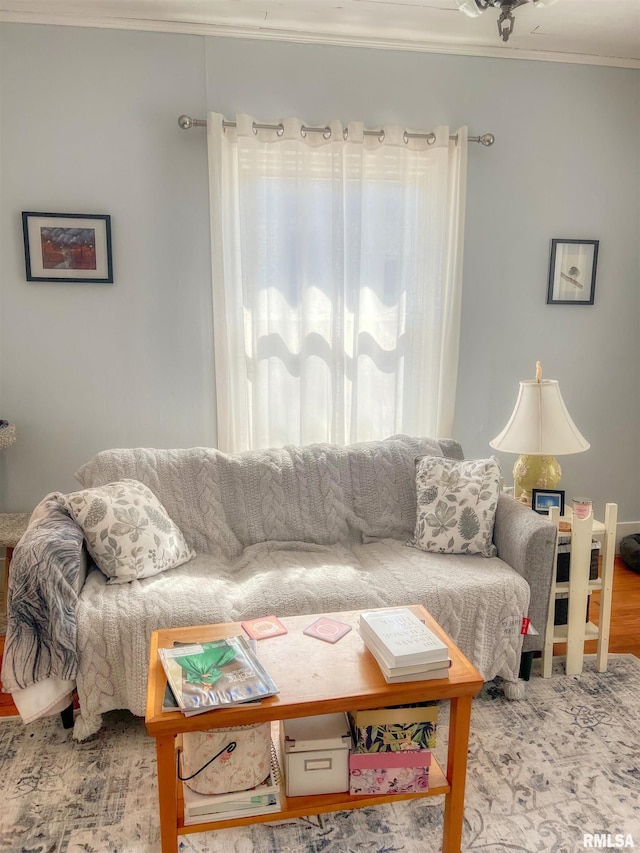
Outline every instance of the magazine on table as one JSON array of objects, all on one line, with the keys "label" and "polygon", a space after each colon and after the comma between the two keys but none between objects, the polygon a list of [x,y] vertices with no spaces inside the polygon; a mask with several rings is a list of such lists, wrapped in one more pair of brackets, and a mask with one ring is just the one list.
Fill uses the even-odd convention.
[{"label": "magazine on table", "polygon": [[168,684],[180,710],[188,714],[257,700],[279,693],[278,688],[262,665],[243,636],[235,636],[202,643],[184,646],[159,648],[158,653],[167,677]]},{"label": "magazine on table", "polygon": [[[174,695],[168,679],[167,681],[162,703],[162,712],[175,712],[180,711],[187,717],[207,712],[212,709],[208,707],[197,708],[193,710],[185,711],[181,709]],[[255,640],[249,639],[245,641],[247,642],[252,652],[256,655],[256,649]],[[177,641],[174,640],[173,647],[180,647],[191,646],[194,644]],[[254,700],[255,704],[260,704],[260,699]]]},{"label": "magazine on table", "polygon": [[179,706],[168,681],[167,682],[162,704],[162,712],[174,712],[181,711],[186,716],[192,716],[212,710],[207,707],[200,708],[189,711],[182,711]]}]

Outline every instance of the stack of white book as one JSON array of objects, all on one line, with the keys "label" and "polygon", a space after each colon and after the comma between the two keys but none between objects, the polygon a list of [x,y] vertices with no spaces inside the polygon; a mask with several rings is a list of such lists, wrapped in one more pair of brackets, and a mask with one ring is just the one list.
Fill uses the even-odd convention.
[{"label": "stack of white book", "polygon": [[194,791],[185,783],[183,787],[184,805],[184,826],[272,813],[281,811],[281,791],[282,783],[279,765],[275,749],[272,742],[271,755],[271,773],[260,785],[247,790],[221,794],[201,794]]},{"label": "stack of white book", "polygon": [[367,647],[378,663],[386,681],[390,683],[444,678],[448,678],[448,671],[451,664],[447,645],[432,631],[407,607],[381,610],[367,611],[360,613],[359,631]]}]

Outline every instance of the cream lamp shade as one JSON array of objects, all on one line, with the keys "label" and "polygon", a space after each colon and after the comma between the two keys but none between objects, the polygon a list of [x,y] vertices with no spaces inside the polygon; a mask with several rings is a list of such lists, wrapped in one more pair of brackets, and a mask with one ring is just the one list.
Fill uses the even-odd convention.
[{"label": "cream lamp shade", "polygon": [[521,454],[514,467],[515,498],[530,504],[532,488],[554,489],[561,477],[561,470],[555,456],[578,453],[588,450],[590,445],[578,429],[570,416],[560,392],[558,380],[542,380],[540,362],[537,362],[536,379],[521,381],[519,392],[513,412],[504,429],[489,444],[496,450]]}]

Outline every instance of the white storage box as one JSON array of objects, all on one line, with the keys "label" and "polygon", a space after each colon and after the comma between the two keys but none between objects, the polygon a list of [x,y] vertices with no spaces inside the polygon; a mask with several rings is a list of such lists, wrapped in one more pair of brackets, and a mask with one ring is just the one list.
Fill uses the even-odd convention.
[{"label": "white storage box", "polygon": [[349,790],[349,766],[348,762],[351,745],[351,736],[346,713],[337,713],[280,721],[280,735],[287,796],[298,796],[344,792]]}]

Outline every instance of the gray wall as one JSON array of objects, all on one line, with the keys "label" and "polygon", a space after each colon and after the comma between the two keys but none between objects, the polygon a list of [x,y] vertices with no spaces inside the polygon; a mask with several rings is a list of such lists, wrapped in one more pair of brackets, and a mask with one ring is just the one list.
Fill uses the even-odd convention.
[{"label": "gray wall", "polygon": [[[1,195],[0,412],[17,427],[17,443],[0,455],[3,508],[28,511],[50,490],[68,491],[78,486],[72,473],[98,450],[118,446],[184,446],[215,443],[206,149],[204,137],[189,137],[177,127],[176,117],[183,111],[201,114],[205,108],[202,40],[196,37],[4,24],[0,29],[1,104],[0,157]],[[111,285],[29,283],[25,281],[20,212],[24,211],[111,213],[115,283]]]},{"label": "gray wall", "polygon": [[[179,131],[175,118],[182,112],[203,118],[208,107],[229,116],[245,111],[265,120],[294,114],[313,124],[332,118],[361,119],[370,128],[390,121],[421,130],[443,123],[497,134],[493,149],[471,146],[469,159],[461,356],[455,433],[469,457],[489,455],[489,440],[501,430],[513,407],[520,379],[533,378],[536,359],[542,360],[545,376],[558,379],[570,413],[593,447],[585,454],[563,458],[563,489],[593,496],[599,515],[606,500],[618,501],[621,520],[640,524],[640,334],[640,74],[634,70],[188,36],[3,24],[1,31],[0,161],[2,186],[0,233],[0,415],[18,424],[18,443],[0,455],[0,497],[5,510],[28,510],[48,491],[74,488],[73,471],[99,449],[116,446],[215,444],[207,216],[206,140],[204,130]],[[109,212],[113,216],[115,284],[111,286],[25,283],[19,211]],[[551,237],[600,239],[595,306],[546,306],[546,285]],[[501,455],[507,479],[515,457]]]}]

